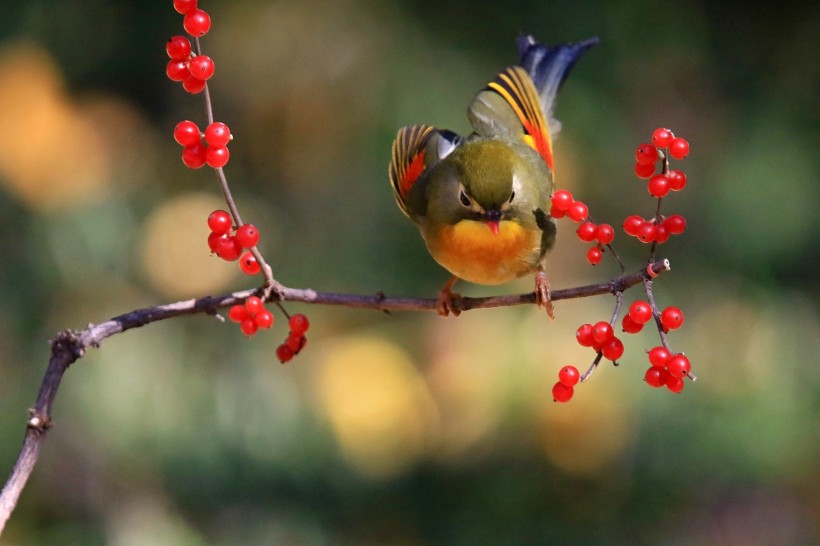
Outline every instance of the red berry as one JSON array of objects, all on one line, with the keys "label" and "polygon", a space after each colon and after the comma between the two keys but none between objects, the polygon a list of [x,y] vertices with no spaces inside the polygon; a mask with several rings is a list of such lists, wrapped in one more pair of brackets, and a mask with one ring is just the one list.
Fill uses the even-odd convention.
[{"label": "red berry", "polygon": [[661,198],[666,196],[670,190],[670,182],[668,177],[662,174],[658,174],[651,177],[648,182],[647,187],[650,194],[654,197]]},{"label": "red berry", "polygon": [[579,201],[574,201],[570,207],[567,213],[571,220],[576,222],[580,222],[586,219],[588,215],[588,208],[583,202]]},{"label": "red berry", "polygon": [[169,38],[166,44],[166,52],[170,59],[177,61],[187,61],[191,53],[191,44],[187,37],[179,35]]},{"label": "red berry", "polygon": [[287,344],[282,344],[277,347],[276,352],[277,357],[279,361],[283,364],[289,361],[294,357],[294,353]]},{"label": "red berry", "polygon": [[246,299],[244,304],[245,308],[250,316],[253,317],[257,315],[261,311],[264,309],[264,302],[259,297],[255,296],[251,296]]},{"label": "red berry", "polygon": [[671,234],[669,232],[666,224],[662,222],[662,223],[655,225],[655,243],[662,244],[667,242]]},{"label": "red berry", "polygon": [[622,322],[622,328],[624,332],[632,334],[640,332],[643,328],[643,324],[634,321],[629,314],[628,314],[623,317]]},{"label": "red berry", "polygon": [[665,368],[667,362],[671,356],[671,354],[665,347],[661,346],[656,346],[648,351],[648,357],[650,362],[653,367],[660,368]]},{"label": "red berry", "polygon": [[653,165],[653,169],[655,163],[659,158],[657,148],[651,144],[647,143],[640,144],[636,151],[636,159],[638,164],[647,165]]},{"label": "red berry", "polygon": [[171,81],[181,82],[188,73],[189,75],[188,64],[186,61],[180,61],[170,60],[166,66],[166,75]]},{"label": "red berry", "polygon": [[682,138],[674,138],[669,145],[669,153],[671,157],[678,160],[682,160],[688,155],[689,151],[689,142]]},{"label": "red berry", "polygon": [[580,380],[580,376],[579,372],[575,366],[567,365],[560,369],[558,375],[559,382],[566,386],[571,387],[575,386]]},{"label": "red berry", "polygon": [[204,137],[209,146],[216,147],[226,146],[231,138],[230,130],[227,125],[221,122],[215,122],[210,124],[209,124],[204,133]]},{"label": "red berry", "polygon": [[213,168],[221,168],[228,162],[230,155],[228,148],[224,146],[220,147],[208,147],[205,155],[207,164]]},{"label": "red berry", "polygon": [[258,328],[257,324],[253,318],[247,318],[240,323],[240,327],[243,333],[248,336],[255,334]]},{"label": "red berry", "polygon": [[184,15],[191,12],[197,8],[197,0],[174,0],[173,3],[175,10],[179,13]]},{"label": "red berry", "polygon": [[183,89],[187,92],[191,94],[196,94],[201,92],[205,88],[206,82],[193,76],[189,71],[183,78],[182,83]]},{"label": "red berry", "polygon": [[241,271],[247,275],[255,275],[260,272],[261,268],[256,258],[252,253],[248,251],[242,254],[240,258],[239,263]]},{"label": "red berry", "polygon": [[614,337],[614,331],[612,327],[607,321],[601,321],[596,323],[593,327],[592,332],[592,336],[595,341],[601,344],[603,344],[607,342]]},{"label": "red berry", "polygon": [[644,243],[652,243],[655,239],[656,233],[656,229],[654,223],[646,221],[638,230],[636,235],[639,240]]},{"label": "red berry", "polygon": [[183,163],[188,167],[192,169],[196,169],[200,168],[204,165],[206,160],[205,158],[206,150],[205,146],[198,142],[195,144],[184,147],[181,156]]},{"label": "red berry", "polygon": [[669,186],[672,191],[680,191],[685,187],[687,180],[685,173],[680,170],[674,169],[669,171],[668,176],[670,180]]},{"label": "red berry", "polygon": [[258,312],[254,318],[256,324],[259,328],[266,329],[270,328],[274,322],[274,316],[268,309],[263,309],[259,312]]},{"label": "red berry", "polygon": [[173,133],[175,141],[183,147],[198,144],[201,142],[200,132],[198,126],[193,122],[189,120],[180,121],[175,127]]},{"label": "red berry", "polygon": [[565,190],[557,190],[553,195],[551,202],[552,207],[560,211],[568,211],[568,210],[574,201],[573,197],[569,191]]},{"label": "red berry", "polygon": [[216,253],[218,248],[221,243],[220,242],[221,239],[229,236],[226,234],[220,234],[211,232],[208,237],[208,245],[212,253]]},{"label": "red berry", "polygon": [[650,367],[645,374],[645,380],[648,385],[655,388],[659,388],[664,386],[668,378],[670,377],[668,373],[665,369],[656,367]]},{"label": "red berry", "polygon": [[645,179],[651,177],[655,172],[655,164],[646,164],[636,163],[634,170],[635,173],[638,178]]},{"label": "red berry", "polygon": [[684,385],[684,380],[679,377],[675,377],[669,374],[666,379],[665,384],[668,390],[675,393],[679,393],[683,391]]},{"label": "red berry", "polygon": [[682,326],[685,320],[685,318],[681,310],[677,307],[673,306],[669,306],[662,311],[660,317],[662,325],[665,331],[673,330]]},{"label": "red berry", "polygon": [[671,376],[680,378],[688,375],[691,369],[691,364],[688,358],[682,354],[677,354],[668,359],[666,366],[667,370]]},{"label": "red berry", "polygon": [[309,328],[310,324],[308,319],[305,315],[300,313],[292,315],[289,320],[289,328],[292,334],[301,335],[305,333]]},{"label": "red berry", "polygon": [[602,259],[603,252],[597,245],[589,248],[586,254],[586,258],[591,265],[597,265]]},{"label": "red berry", "polygon": [[641,300],[637,300],[631,304],[627,315],[635,322],[639,324],[644,324],[652,318],[653,313],[649,303]]},{"label": "red berry", "polygon": [[186,32],[195,37],[200,37],[206,34],[210,29],[211,23],[210,16],[203,10],[197,8],[185,15],[183,22],[183,26]]},{"label": "red berry", "polygon": [[677,214],[668,216],[663,223],[669,233],[674,235],[678,235],[684,232],[686,228],[686,221],[684,217],[680,215]]},{"label": "red berry", "polygon": [[572,386],[568,386],[558,381],[552,388],[552,394],[554,402],[564,403],[569,401],[572,397],[574,393],[574,389]]},{"label": "red berry", "polygon": [[601,224],[597,226],[595,237],[600,244],[605,245],[610,243],[614,240],[615,234],[614,228],[609,224]]},{"label": "red berry", "polygon": [[303,335],[295,334],[291,332],[288,337],[286,341],[287,346],[291,349],[294,354],[298,354],[306,345],[306,337]]},{"label": "red berry", "polygon": [[659,148],[667,148],[674,137],[674,133],[670,130],[665,128],[658,128],[653,132],[652,137],[652,141],[655,146]]},{"label": "red berry", "polygon": [[559,219],[565,217],[567,213],[568,212],[564,210],[560,210],[556,209],[554,205],[551,205],[550,210],[550,216],[553,218]]},{"label": "red berry", "polygon": [[201,80],[208,80],[213,76],[215,69],[214,61],[209,57],[205,55],[197,55],[189,61],[189,70],[192,76]]},{"label": "red berry", "polygon": [[625,219],[622,226],[626,234],[632,236],[636,236],[639,229],[643,226],[646,221],[641,217],[637,215],[631,215]]},{"label": "red berry", "polygon": [[250,318],[244,305],[233,305],[229,310],[228,316],[231,320],[235,322],[240,323],[249,318]]},{"label": "red berry", "polygon": [[590,222],[584,222],[579,225],[576,232],[580,240],[586,242],[590,242],[595,239],[597,227],[594,223]]},{"label": "red berry", "polygon": [[610,340],[602,344],[601,349],[604,358],[614,362],[618,360],[623,354],[624,350],[624,346],[622,342],[619,338],[613,336]]},{"label": "red berry", "polygon": [[576,331],[576,339],[581,346],[586,347],[593,347],[594,341],[592,334],[593,330],[593,325],[587,323],[580,326]]},{"label": "red berry", "polygon": [[245,224],[237,228],[236,235],[237,241],[245,248],[252,248],[258,243],[260,236],[256,227],[252,224]]},{"label": "red berry", "polygon": [[230,232],[232,228],[232,220],[229,214],[223,210],[214,210],[208,217],[207,223],[209,228],[213,233],[220,234],[226,234]]},{"label": "red berry", "polygon": [[229,235],[225,235],[220,238],[215,251],[214,251],[221,259],[228,261],[234,261],[238,259],[243,250],[234,237]]}]

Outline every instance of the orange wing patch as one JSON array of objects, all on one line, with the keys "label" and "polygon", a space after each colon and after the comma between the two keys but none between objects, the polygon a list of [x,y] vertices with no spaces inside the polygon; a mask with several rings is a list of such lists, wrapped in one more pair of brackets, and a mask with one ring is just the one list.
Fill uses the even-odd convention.
[{"label": "orange wing patch", "polygon": [[553,153],[550,133],[542,111],[540,99],[532,81],[524,69],[514,65],[498,75],[487,87],[502,96],[513,109],[518,117],[525,132],[524,141],[539,153],[551,170],[553,170]]},{"label": "orange wing patch", "polygon": [[411,216],[405,200],[407,195],[426,168],[425,159],[425,148],[429,138],[435,130],[433,126],[421,125],[401,127],[393,143],[391,162],[389,168],[389,176],[397,203],[406,216]]}]

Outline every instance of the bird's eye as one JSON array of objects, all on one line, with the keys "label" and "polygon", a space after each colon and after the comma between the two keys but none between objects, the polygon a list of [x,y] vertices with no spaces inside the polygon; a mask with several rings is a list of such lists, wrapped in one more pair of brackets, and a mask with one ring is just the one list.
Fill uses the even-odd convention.
[{"label": "bird's eye", "polygon": [[459,192],[459,198],[461,203],[466,207],[470,207],[471,206],[471,202],[469,198],[463,190]]},{"label": "bird's eye", "polygon": [[513,202],[515,196],[515,192],[513,191],[511,194],[511,195],[508,202],[511,203]]}]

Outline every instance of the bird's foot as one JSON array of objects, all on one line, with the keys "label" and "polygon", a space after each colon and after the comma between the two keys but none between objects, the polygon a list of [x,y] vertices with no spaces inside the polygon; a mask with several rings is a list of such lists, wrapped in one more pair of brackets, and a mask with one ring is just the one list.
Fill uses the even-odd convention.
[{"label": "bird's foot", "polygon": [[554,320],[554,309],[551,297],[550,284],[547,275],[543,270],[539,269],[535,275],[535,287],[536,305],[539,307],[544,307],[549,317]]},{"label": "bird's foot", "polygon": [[437,311],[440,316],[445,317],[449,316],[451,313],[456,317],[460,315],[461,311],[461,307],[462,295],[452,292],[451,288],[457,280],[457,277],[453,277],[438,293],[438,300]]}]

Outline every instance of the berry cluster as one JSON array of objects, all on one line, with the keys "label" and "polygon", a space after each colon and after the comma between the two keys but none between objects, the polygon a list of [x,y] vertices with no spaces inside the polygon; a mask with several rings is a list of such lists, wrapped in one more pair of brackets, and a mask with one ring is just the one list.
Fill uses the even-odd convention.
[{"label": "berry cluster", "polygon": [[254,335],[259,328],[266,329],[270,328],[274,322],[274,316],[269,310],[265,309],[263,300],[256,296],[250,296],[245,300],[244,305],[235,305],[230,308],[228,315],[231,320],[239,324],[242,331],[245,335],[250,336]]},{"label": "berry cluster", "polygon": [[215,210],[209,216],[207,222],[211,232],[208,238],[208,246],[214,254],[227,261],[234,261],[240,258],[240,268],[247,274],[252,275],[258,273],[260,268],[253,254],[249,252],[243,253],[243,249],[251,249],[257,245],[260,237],[259,232],[253,224],[243,224],[234,230],[231,217],[225,210]]},{"label": "berry cluster", "polygon": [[183,147],[182,160],[185,165],[192,169],[198,169],[206,164],[213,168],[220,168],[226,165],[230,157],[230,153],[227,144],[233,139],[229,127],[221,122],[214,122],[208,125],[204,133],[200,132],[199,127],[193,121],[183,120],[176,125],[173,133],[175,141]]},{"label": "berry cluster", "polygon": [[688,358],[684,354],[680,353],[673,355],[669,350],[662,346],[658,346],[647,351],[651,367],[646,371],[644,379],[649,386],[656,388],[666,386],[668,390],[675,393],[679,393],[683,390],[684,384],[683,378],[688,376],[691,377],[691,364]]},{"label": "berry cluster", "polygon": [[[664,128],[657,128],[652,135],[652,143],[642,143],[636,150],[635,156],[636,160],[635,173],[639,178],[648,179],[647,188],[650,195],[660,200],[665,197],[672,191],[681,191],[686,186],[687,178],[684,172],[678,169],[669,169],[669,157],[678,160],[684,159],[689,154],[689,143],[685,139],[675,136],[671,130]],[[657,213],[655,217],[649,220],[637,215],[628,216],[622,225],[626,234],[635,237],[641,242],[662,244],[668,240],[671,235],[679,235],[686,230],[686,221],[684,217],[677,214],[665,217]],[[661,173],[656,172],[660,163]]]},{"label": "berry cluster", "polygon": [[[172,81],[179,81],[187,92],[194,94],[204,91],[209,121],[213,117],[206,82],[214,75],[214,61],[201,53],[199,39],[210,30],[211,22],[209,15],[198,7],[198,0],[174,0],[173,4],[176,11],[184,16],[183,27],[190,36],[194,37],[196,52],[190,40],[184,36],[174,36],[167,41],[166,50],[170,60],[166,67],[166,74]],[[207,223],[209,228],[208,245],[212,253],[227,261],[239,260],[240,270],[249,275],[256,275],[262,270],[261,256],[255,249],[260,237],[259,232],[254,225],[241,223],[222,171],[217,171],[224,183],[223,188],[229,206],[234,213],[234,217],[224,210],[215,210],[208,216]],[[183,147],[182,160],[187,167],[197,169],[206,165],[219,170],[226,165],[230,156],[227,146],[233,137],[228,126],[221,122],[211,122],[202,133],[194,121],[185,120],[178,123],[174,130],[174,140]],[[271,328],[274,322],[274,315],[264,307],[264,299],[252,295],[241,305],[235,305],[229,309],[229,319],[240,324],[241,330],[248,336],[255,334],[257,330]],[[289,317],[289,335],[276,351],[277,357],[283,363],[289,361],[305,347],[309,321],[305,315],[297,314]],[[277,303],[280,309],[288,316],[283,307]]]},{"label": "berry cluster", "polygon": [[215,69],[214,61],[206,55],[193,55],[191,43],[186,37],[179,35],[169,39],[166,45],[166,51],[170,59],[166,67],[166,74],[170,80],[182,83],[183,89],[189,93],[194,94],[201,92],[205,87],[206,81],[213,76]]},{"label": "berry cluster", "polygon": [[602,259],[604,247],[613,242],[615,235],[614,228],[609,224],[597,224],[589,220],[589,213],[587,205],[580,201],[575,200],[569,191],[561,189],[555,192],[551,200],[550,215],[555,218],[568,217],[575,222],[580,224],[576,232],[581,241],[595,243],[588,250],[586,255],[588,262],[592,265],[597,265]]},{"label": "berry cluster", "polygon": [[[669,129],[660,128],[653,131],[651,143],[640,144],[635,153],[636,164],[635,171],[640,178],[648,179],[647,188],[650,195],[658,200],[655,218],[646,219],[638,215],[630,215],[623,223],[624,232],[644,243],[664,243],[673,235],[679,235],[686,230],[686,219],[678,214],[663,216],[660,212],[660,201],[672,191],[681,191],[686,185],[686,176],[681,170],[669,170],[669,158],[683,160],[689,154],[689,144],[685,139],[676,137]],[[684,315],[678,307],[671,306],[659,311],[654,305],[651,282],[645,287],[650,301],[634,301],[620,323],[625,334],[633,334],[641,331],[646,323],[654,318],[663,345],[650,350],[650,367],[645,376],[647,383],[655,387],[666,386],[671,392],[682,392],[684,377],[694,380],[688,358],[681,353],[673,354],[666,339],[667,333],[680,327],[684,321]],[[622,296],[618,294],[618,304],[611,320],[583,324],[576,330],[576,339],[581,346],[592,348],[597,354],[589,370],[581,376],[573,365],[560,369],[558,382],[552,388],[553,399],[558,402],[567,402],[573,397],[575,384],[586,380],[602,359],[611,360],[616,366],[624,351],[624,345],[614,332],[613,326],[619,315]],[[583,202],[576,201],[568,190],[558,190],[553,194],[550,213],[553,218],[568,217],[579,224],[575,232],[581,241],[594,244],[587,251],[586,258],[591,265],[600,263],[605,247],[618,259],[612,246],[616,230],[609,224],[597,224],[590,219],[588,208]],[[650,256],[650,265],[654,258],[654,244]]]},{"label": "berry cluster", "polygon": [[303,314],[293,314],[289,320],[289,334],[284,343],[278,346],[276,350],[277,357],[282,364],[288,362],[304,348],[306,344],[306,340],[305,333],[308,329],[310,324],[308,318]]},{"label": "berry cluster", "polygon": [[580,374],[578,370],[575,366],[568,365],[559,370],[558,379],[552,389],[553,399],[557,402],[568,402],[574,394],[574,387],[580,380]]}]

